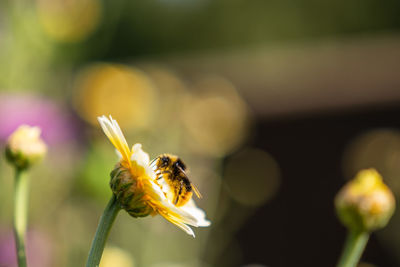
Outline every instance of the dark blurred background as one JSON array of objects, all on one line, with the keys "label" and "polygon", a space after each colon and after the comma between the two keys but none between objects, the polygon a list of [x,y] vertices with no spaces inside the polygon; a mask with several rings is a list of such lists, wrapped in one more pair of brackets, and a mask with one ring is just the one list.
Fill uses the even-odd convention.
[{"label": "dark blurred background", "polygon": [[[118,120],[130,144],[140,142],[152,158],[165,151],[180,155],[190,167],[192,179],[205,197],[197,202],[213,223],[210,228],[198,229],[194,240],[159,218],[132,219],[126,213],[118,215],[101,267],[129,267],[138,266],[164,267],[209,266],[334,266],[340,254],[346,232],[335,217],[333,198],[342,185],[362,168],[376,167],[398,199],[400,192],[400,30],[400,1],[339,1],[149,0],[145,1],[57,0],[6,0],[0,2],[0,138],[2,148],[8,136],[21,124],[39,125],[50,150],[46,160],[32,171],[28,256],[31,266],[83,266],[100,215],[110,195],[108,175],[117,160],[114,150],[97,125],[96,116],[110,114]],[[360,266],[400,266],[400,213],[396,212],[388,226],[372,235]],[[12,170],[1,156],[0,166],[0,266],[15,266],[11,226],[12,202]]]}]

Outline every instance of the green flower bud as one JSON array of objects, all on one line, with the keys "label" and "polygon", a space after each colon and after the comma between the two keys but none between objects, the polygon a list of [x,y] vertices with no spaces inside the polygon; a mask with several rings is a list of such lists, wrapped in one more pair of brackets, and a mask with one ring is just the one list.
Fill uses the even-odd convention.
[{"label": "green flower bud", "polygon": [[390,189],[384,184],[380,175],[375,169],[367,169],[359,172],[354,179],[350,181],[340,190],[335,199],[336,210],[339,218],[345,226],[352,230],[370,232],[385,227],[393,214],[395,209],[395,199]]},{"label": "green flower bud", "polygon": [[25,169],[30,167],[30,166],[43,158],[47,152],[47,146],[40,137],[41,130],[37,127],[31,127],[26,125],[22,125],[15,131],[11,135],[8,140],[6,147],[6,157],[11,164],[20,169]]},{"label": "green flower bud", "polygon": [[110,185],[112,191],[115,195],[122,208],[128,212],[132,217],[144,217],[149,215],[154,211],[143,199],[145,194],[142,188],[138,183],[138,179],[133,179],[129,169],[122,166],[121,163],[118,163],[113,170],[110,175],[111,176]]}]

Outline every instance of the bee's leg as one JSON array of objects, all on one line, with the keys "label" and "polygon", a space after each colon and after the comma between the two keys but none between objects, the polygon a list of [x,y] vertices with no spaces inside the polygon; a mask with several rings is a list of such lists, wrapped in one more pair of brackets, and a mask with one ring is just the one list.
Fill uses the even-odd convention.
[{"label": "bee's leg", "polygon": [[183,185],[182,181],[180,181],[179,188],[179,190],[177,194],[176,195],[176,199],[174,204],[177,205],[180,197],[182,193]]},{"label": "bee's leg", "polygon": [[157,172],[156,174],[158,175],[156,179],[157,180],[158,180],[164,177],[163,174],[171,174],[169,175],[173,174],[169,171],[164,171],[162,172]]},{"label": "bee's leg", "polygon": [[174,205],[178,205],[177,204],[179,200],[179,195],[177,195],[175,201],[174,200]]}]

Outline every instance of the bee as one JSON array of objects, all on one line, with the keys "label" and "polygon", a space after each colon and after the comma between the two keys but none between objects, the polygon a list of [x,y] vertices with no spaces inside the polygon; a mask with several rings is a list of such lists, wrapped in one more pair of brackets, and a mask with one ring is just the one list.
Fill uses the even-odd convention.
[{"label": "bee", "polygon": [[201,198],[201,195],[198,189],[192,184],[187,176],[186,171],[186,166],[181,159],[177,156],[169,154],[162,154],[153,160],[153,164],[152,165],[157,175],[157,180],[160,183],[165,182],[172,191],[172,202],[177,206],[182,206],[188,202],[191,198],[194,192],[198,198]]}]

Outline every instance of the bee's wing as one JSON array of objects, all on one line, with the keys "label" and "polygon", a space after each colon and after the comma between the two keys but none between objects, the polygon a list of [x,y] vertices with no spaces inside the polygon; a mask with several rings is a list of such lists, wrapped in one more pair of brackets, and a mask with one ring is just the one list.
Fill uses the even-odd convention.
[{"label": "bee's wing", "polygon": [[[191,184],[192,188],[194,192],[198,198],[202,198],[202,196],[200,192],[196,186],[192,183]],[[185,178],[188,178],[186,173],[185,170],[184,171],[181,167],[177,166],[182,173],[187,177]],[[190,181],[189,178],[188,180]]]},{"label": "bee's wing", "polygon": [[192,183],[191,184],[191,185],[193,189],[193,190],[198,198],[202,198],[202,196],[197,187]]}]

